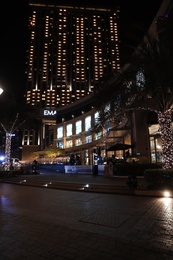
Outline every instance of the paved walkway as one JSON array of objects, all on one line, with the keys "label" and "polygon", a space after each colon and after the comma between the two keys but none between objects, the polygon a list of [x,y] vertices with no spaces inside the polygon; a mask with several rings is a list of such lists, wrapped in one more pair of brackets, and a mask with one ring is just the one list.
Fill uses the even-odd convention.
[{"label": "paved walkway", "polygon": [[[168,198],[148,197],[98,193],[71,191],[56,189],[51,189],[5,183],[0,183],[1,210],[0,219],[1,226],[0,231],[0,260],[22,260],[22,259],[35,260],[45,259],[52,260],[112,260],[169,260],[173,259],[173,198]],[[117,181],[97,176],[96,178],[92,176],[69,176],[72,182],[82,180],[93,180],[98,183],[102,181],[107,182]],[[35,178],[35,180],[44,179],[50,180],[50,176],[37,175],[39,176],[28,176],[28,178]],[[55,178],[62,178],[56,174]]]}]

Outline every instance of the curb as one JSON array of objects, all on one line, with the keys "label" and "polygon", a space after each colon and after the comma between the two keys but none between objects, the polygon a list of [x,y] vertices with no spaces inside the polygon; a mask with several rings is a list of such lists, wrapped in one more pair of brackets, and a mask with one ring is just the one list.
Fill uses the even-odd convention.
[{"label": "curb", "polygon": [[157,197],[168,198],[173,198],[173,191],[168,189],[158,190],[143,190],[137,189],[135,190],[134,191],[134,195],[143,196]]}]

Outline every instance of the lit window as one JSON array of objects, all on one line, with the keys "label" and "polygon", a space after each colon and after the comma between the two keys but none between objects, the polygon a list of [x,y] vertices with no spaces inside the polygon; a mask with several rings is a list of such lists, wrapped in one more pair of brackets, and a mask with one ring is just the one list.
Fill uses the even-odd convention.
[{"label": "lit window", "polygon": [[89,116],[85,118],[85,131],[89,131],[89,130],[91,127],[91,116]]},{"label": "lit window", "polygon": [[58,127],[57,132],[57,139],[63,138],[63,127]]},{"label": "lit window", "polygon": [[97,123],[99,119],[99,112],[96,112],[94,115],[94,119],[95,123]]},{"label": "lit window", "polygon": [[68,124],[66,127],[66,136],[71,136],[72,134],[72,124]]},{"label": "lit window", "polygon": [[76,139],[76,146],[78,146],[82,144],[82,142],[81,138],[77,138],[79,139]]},{"label": "lit window", "polygon": [[73,143],[72,140],[68,140],[66,144],[67,149],[68,147],[72,147]]},{"label": "lit window", "polygon": [[76,122],[76,134],[80,134],[78,133],[82,132],[82,121],[80,120]]},{"label": "lit window", "polygon": [[86,143],[88,143],[92,142],[92,135],[88,135],[90,136],[86,136]]}]

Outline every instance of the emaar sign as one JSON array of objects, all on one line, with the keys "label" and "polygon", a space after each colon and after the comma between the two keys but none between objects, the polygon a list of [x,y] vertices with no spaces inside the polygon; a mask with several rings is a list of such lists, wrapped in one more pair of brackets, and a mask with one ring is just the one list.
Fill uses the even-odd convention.
[{"label": "emaar sign", "polygon": [[44,116],[55,116],[57,112],[55,111],[57,110],[46,110],[46,108],[43,112]]}]

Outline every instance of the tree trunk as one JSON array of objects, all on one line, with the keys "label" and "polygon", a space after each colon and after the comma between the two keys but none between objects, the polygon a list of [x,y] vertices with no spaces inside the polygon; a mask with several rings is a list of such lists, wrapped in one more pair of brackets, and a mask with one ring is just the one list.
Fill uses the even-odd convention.
[{"label": "tree trunk", "polygon": [[11,142],[12,134],[8,132],[6,132],[6,140],[5,153],[6,161],[5,166],[5,170],[9,171],[10,170],[11,160],[10,161],[11,157]]},{"label": "tree trunk", "polygon": [[158,114],[158,118],[159,128],[161,136],[162,147],[163,157],[163,167],[165,170],[168,169],[172,169],[173,167],[173,141],[172,122],[171,117],[172,111],[170,110],[166,110],[168,111],[160,112]]}]

